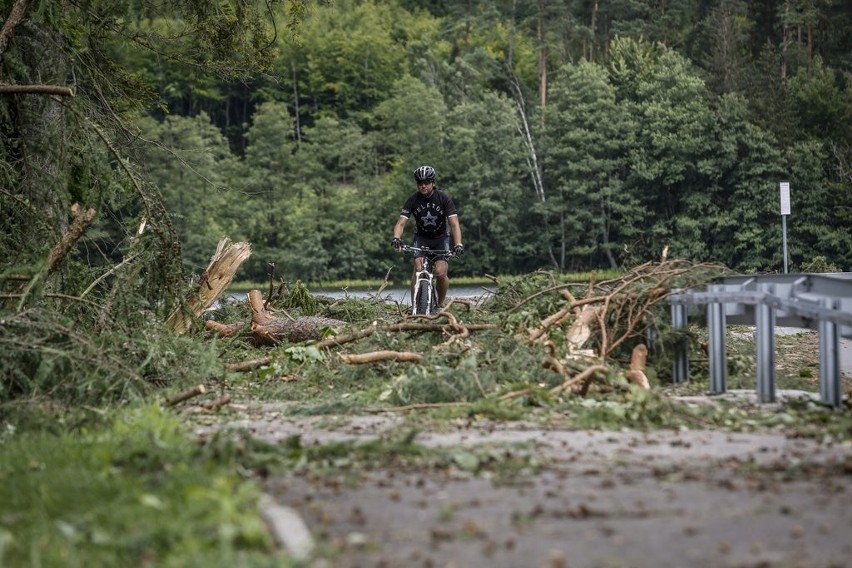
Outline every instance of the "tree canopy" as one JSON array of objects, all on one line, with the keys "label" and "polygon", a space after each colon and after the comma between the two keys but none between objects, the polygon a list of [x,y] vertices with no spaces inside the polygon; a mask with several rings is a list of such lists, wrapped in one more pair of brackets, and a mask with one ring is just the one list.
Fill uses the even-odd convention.
[{"label": "tree canopy", "polygon": [[[269,262],[283,275],[309,280],[382,277],[397,260],[386,241],[403,200],[413,189],[409,172],[424,162],[437,167],[439,184],[456,199],[469,256],[453,268],[454,274],[518,273],[546,266],[565,271],[623,266],[656,257],[668,245],[672,255],[696,261],[715,260],[743,272],[780,270],[779,182],[791,182],[793,210],[789,220],[791,259],[795,267],[821,256],[840,270],[852,266],[852,61],[844,26],[852,21],[852,8],[838,0],[819,3],[779,0],[763,5],[726,0],[678,2],[518,2],[413,4],[395,0],[352,0],[314,4],[299,2],[5,1],[0,3],[0,109],[4,271],[71,294],[100,276],[100,294],[131,283],[146,301],[172,302],[186,275],[201,271],[220,237],[251,241],[255,253],[245,268],[247,279],[265,279]],[[70,205],[94,208],[97,217],[61,265],[47,270],[47,255],[73,222]]]}]

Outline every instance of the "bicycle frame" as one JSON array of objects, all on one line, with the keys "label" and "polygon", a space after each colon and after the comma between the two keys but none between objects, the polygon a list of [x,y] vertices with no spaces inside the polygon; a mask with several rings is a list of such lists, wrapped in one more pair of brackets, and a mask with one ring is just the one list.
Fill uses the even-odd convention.
[{"label": "bicycle frame", "polygon": [[418,247],[404,246],[402,250],[406,252],[423,252],[421,268],[415,272],[414,285],[412,289],[412,315],[429,315],[438,311],[437,290],[435,286],[432,264],[436,257],[442,257],[452,253],[445,250],[432,250],[427,247]]}]

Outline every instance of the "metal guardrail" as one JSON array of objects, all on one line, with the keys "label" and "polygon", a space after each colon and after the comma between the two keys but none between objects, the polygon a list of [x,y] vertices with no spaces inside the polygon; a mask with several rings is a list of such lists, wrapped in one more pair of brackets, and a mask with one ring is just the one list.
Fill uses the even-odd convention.
[{"label": "metal guardrail", "polygon": [[[776,398],[775,379],[775,327],[794,327],[818,330],[819,334],[820,372],[820,398],[824,402],[837,408],[843,404],[840,386],[839,337],[852,337],[852,273],[829,274],[796,274],[741,276],[725,277],[701,290],[675,290],[668,299],[671,305],[672,321],[674,329],[686,329],[691,307],[695,313],[699,305],[706,305],[706,311],[709,337],[708,347],[711,394],[720,394],[726,392],[727,374],[725,328],[727,324],[744,324],[755,325],[757,380],[756,390],[759,402],[774,402]],[[673,368],[673,382],[688,381],[688,354],[684,346],[677,351]]]}]

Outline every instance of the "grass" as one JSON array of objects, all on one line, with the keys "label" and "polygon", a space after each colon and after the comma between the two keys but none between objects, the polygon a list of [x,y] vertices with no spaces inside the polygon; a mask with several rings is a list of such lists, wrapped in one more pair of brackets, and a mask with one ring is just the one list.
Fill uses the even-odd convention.
[{"label": "grass", "polygon": [[7,422],[1,440],[3,459],[0,468],[0,565],[41,567],[185,566],[289,566],[288,559],[277,553],[257,510],[258,485],[241,477],[235,460],[210,455],[187,435],[178,419],[155,405],[117,412],[111,423],[54,434],[41,429],[17,432]]}]

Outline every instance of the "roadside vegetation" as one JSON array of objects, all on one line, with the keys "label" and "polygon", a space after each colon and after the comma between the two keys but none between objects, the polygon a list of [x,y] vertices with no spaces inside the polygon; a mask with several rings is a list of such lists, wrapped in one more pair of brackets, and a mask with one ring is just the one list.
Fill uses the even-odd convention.
[{"label": "roadside vegetation", "polygon": [[[806,399],[761,407],[740,399],[706,400],[706,358],[700,349],[705,333],[699,322],[677,336],[668,326],[668,303],[645,301],[664,277],[672,287],[697,286],[725,270],[720,267],[671,261],[646,265],[609,280],[586,280],[544,271],[495,282],[496,295],[468,302],[455,302],[445,315],[411,322],[425,326],[419,330],[394,329],[403,319],[401,306],[372,299],[333,299],[313,295],[297,283],[269,306],[282,317],[322,316],[346,323],[337,335],[303,343],[254,348],[244,334],[222,340],[203,330],[201,320],[185,337],[158,323],[126,331],[119,342],[110,334],[92,337],[52,312],[32,310],[4,319],[0,364],[7,381],[2,392],[0,445],[4,458],[0,471],[0,559],[7,565],[172,565],[177,566],[288,565],[264,526],[258,506],[262,479],[274,472],[356,470],[376,461],[400,468],[457,468],[498,479],[543,465],[526,455],[498,456],[484,450],[427,450],[413,442],[416,432],[452,430],[461,425],[515,421],[547,428],[584,429],[776,431],[835,443],[852,437],[852,412],[827,408]],[[340,442],[306,449],[296,436],[274,446],[238,429],[200,437],[192,432],[218,424],[263,416],[262,404],[273,405],[275,415],[321,418],[330,424],[348,417],[391,413],[404,417],[396,436],[363,446]],[[623,320],[604,318],[611,345],[622,331],[627,340],[603,358],[586,354],[572,360],[565,347],[574,317],[546,329],[541,324],[567,307],[566,290],[576,303],[601,295],[614,311],[623,297],[642,310],[642,325],[627,331]],[[814,333],[804,333],[778,339],[778,387],[818,392]],[[747,329],[729,329],[730,388],[754,389],[753,346]],[[644,371],[652,387],[647,391],[624,379],[633,346],[644,341],[649,324],[659,333]],[[691,349],[691,382],[677,386],[670,385],[671,345],[685,340]],[[203,317],[227,323],[251,318],[246,303],[227,299]],[[421,353],[418,363],[390,360],[352,364],[345,357],[386,351]],[[584,390],[562,387],[573,377],[595,364],[602,368]],[[593,324],[587,345],[600,353],[602,329]],[[175,403],[176,395],[199,385],[196,396]],[[545,329],[546,341],[530,332]],[[547,361],[560,359],[563,371]]]}]

